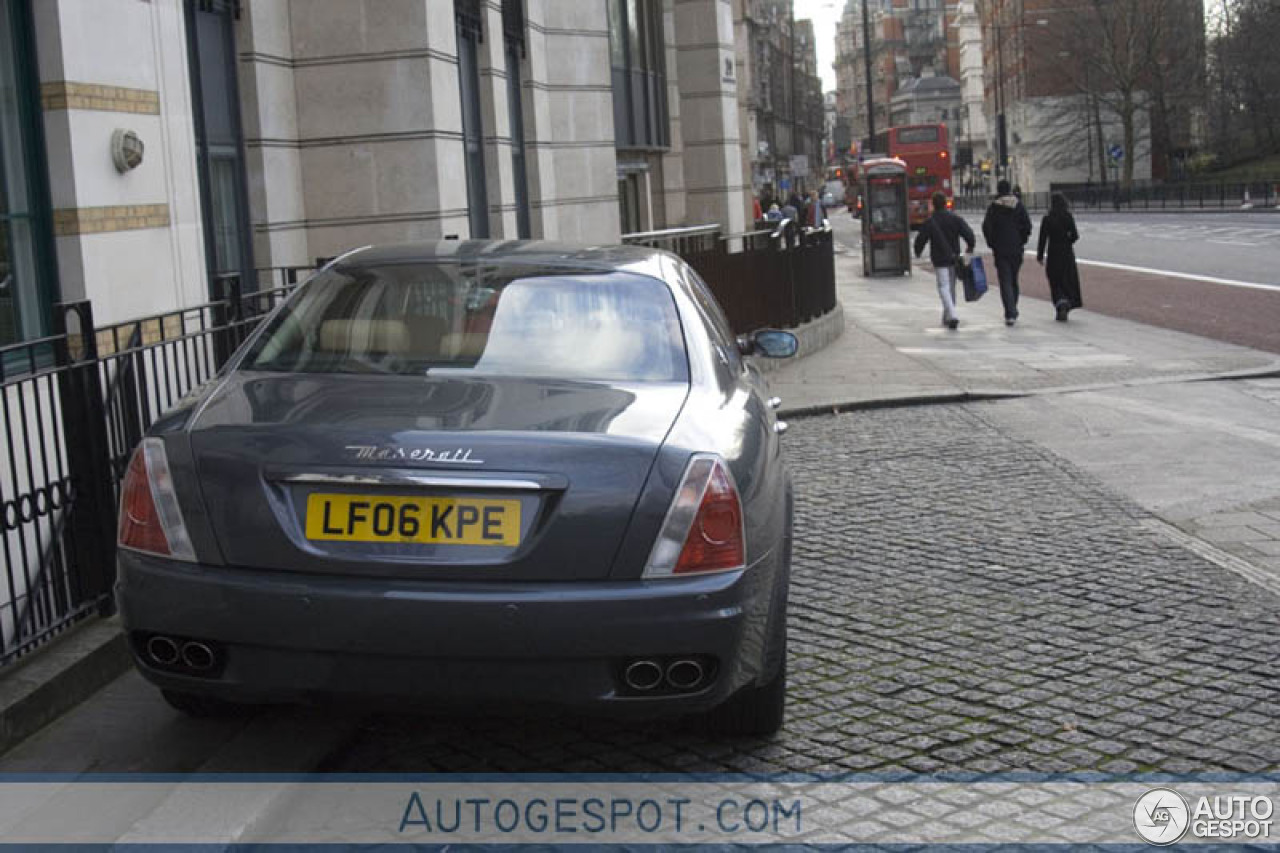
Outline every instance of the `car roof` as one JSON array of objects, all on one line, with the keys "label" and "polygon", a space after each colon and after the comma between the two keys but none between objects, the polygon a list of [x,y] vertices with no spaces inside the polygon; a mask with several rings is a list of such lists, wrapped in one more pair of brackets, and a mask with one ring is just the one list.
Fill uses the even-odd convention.
[{"label": "car roof", "polygon": [[546,241],[520,240],[442,240],[366,247],[349,252],[332,262],[335,269],[419,263],[506,265],[601,271],[624,271],[651,276],[667,282],[663,272],[664,265],[670,263],[670,253],[650,247],[623,245],[583,246]]}]

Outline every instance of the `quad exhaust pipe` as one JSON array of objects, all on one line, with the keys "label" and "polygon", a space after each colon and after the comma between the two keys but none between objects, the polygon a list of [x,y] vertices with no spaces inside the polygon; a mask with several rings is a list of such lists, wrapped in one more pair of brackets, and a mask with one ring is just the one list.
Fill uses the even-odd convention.
[{"label": "quad exhaust pipe", "polygon": [[206,673],[215,668],[219,661],[219,655],[213,646],[206,642],[157,634],[148,637],[144,645],[145,657],[151,664],[170,669],[175,668],[188,670],[194,673]]},{"label": "quad exhaust pipe", "polygon": [[666,682],[671,687],[678,690],[690,690],[696,688],[702,683],[705,673],[702,664],[692,659],[678,659],[668,665],[665,674]]},{"label": "quad exhaust pipe", "polygon": [[178,662],[180,655],[179,647],[175,641],[165,636],[155,635],[146,642],[146,652],[153,662],[166,666],[172,666]]},{"label": "quad exhaust pipe", "polygon": [[207,671],[213,667],[216,660],[213,650],[207,645],[198,641],[190,641],[183,644],[181,651],[182,662],[188,667],[196,671]]},{"label": "quad exhaust pipe", "polygon": [[633,662],[627,666],[624,675],[624,680],[628,687],[636,691],[645,692],[655,689],[661,685],[664,673],[662,667],[654,660],[642,659]]},{"label": "quad exhaust pipe", "polygon": [[705,685],[708,673],[707,668],[699,660],[691,658],[677,658],[665,662],[653,659],[640,659],[632,661],[624,670],[623,681],[630,690],[641,693],[647,693],[663,688],[677,692],[691,692]]}]

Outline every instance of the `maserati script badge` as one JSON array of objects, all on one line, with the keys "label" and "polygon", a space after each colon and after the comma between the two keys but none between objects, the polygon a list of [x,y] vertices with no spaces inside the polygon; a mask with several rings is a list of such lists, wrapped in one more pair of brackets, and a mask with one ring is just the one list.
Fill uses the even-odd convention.
[{"label": "maserati script badge", "polygon": [[409,448],[398,446],[349,445],[345,447],[357,460],[372,461],[402,460],[407,461],[426,461],[442,463],[479,465],[484,464],[484,460],[472,458],[472,448],[457,448],[446,450],[439,450],[425,447]]}]

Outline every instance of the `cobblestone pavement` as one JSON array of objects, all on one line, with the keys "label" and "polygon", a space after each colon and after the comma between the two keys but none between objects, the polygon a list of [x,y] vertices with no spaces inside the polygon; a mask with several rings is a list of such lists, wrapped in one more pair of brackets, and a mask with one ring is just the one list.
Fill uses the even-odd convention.
[{"label": "cobblestone pavement", "polygon": [[668,723],[631,726],[562,718],[546,720],[374,717],[321,769],[333,771],[797,772],[1076,771],[1130,772],[1277,771],[1280,756],[1280,600],[1181,547],[1143,524],[1150,516],[1044,450],[996,431],[980,406],[944,406],[864,412],[794,421],[786,441],[798,488],[796,546],[790,632],[792,653],[789,719],[776,739],[715,740]]}]

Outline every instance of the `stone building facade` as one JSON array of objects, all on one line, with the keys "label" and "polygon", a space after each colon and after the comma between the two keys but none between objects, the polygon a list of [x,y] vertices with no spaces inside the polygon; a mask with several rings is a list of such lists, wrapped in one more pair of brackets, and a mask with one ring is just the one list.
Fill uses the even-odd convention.
[{"label": "stone building facade", "polygon": [[837,28],[835,65],[837,74],[838,121],[848,123],[854,140],[865,140],[869,134],[867,95],[867,51],[870,51],[871,98],[877,134],[882,132],[894,122],[890,103],[897,91],[910,81],[929,74],[959,78],[959,44],[955,23],[959,0],[865,0],[867,9],[866,32],[863,23],[863,0],[847,0]]},{"label": "stone building facade", "polygon": [[54,302],[92,298],[99,325],[207,302],[218,275],[239,274],[251,287],[265,268],[304,265],[365,244],[454,237],[537,238],[584,243],[617,242],[621,233],[704,222],[741,232],[751,209],[744,162],[733,0],[0,0],[0,169],[0,346],[49,333]]},{"label": "stone building facade", "polygon": [[[986,116],[990,149],[999,161],[1001,119],[1003,115],[1008,178],[1026,190],[1045,191],[1056,185],[1101,185],[1115,183],[1128,170],[1136,183],[1167,178],[1170,159],[1193,148],[1193,108],[1203,71],[1205,8],[1203,0],[1099,0],[983,0],[977,6],[984,46]],[[1129,145],[1117,105],[1130,101]],[[1102,30],[1111,31],[1111,39],[1097,38]]]},{"label": "stone building facade", "polygon": [[794,18],[793,0],[734,0],[739,85],[738,90],[744,184],[753,192],[773,197],[790,191],[819,188],[823,181],[824,102],[817,67],[816,38],[811,21]]}]

